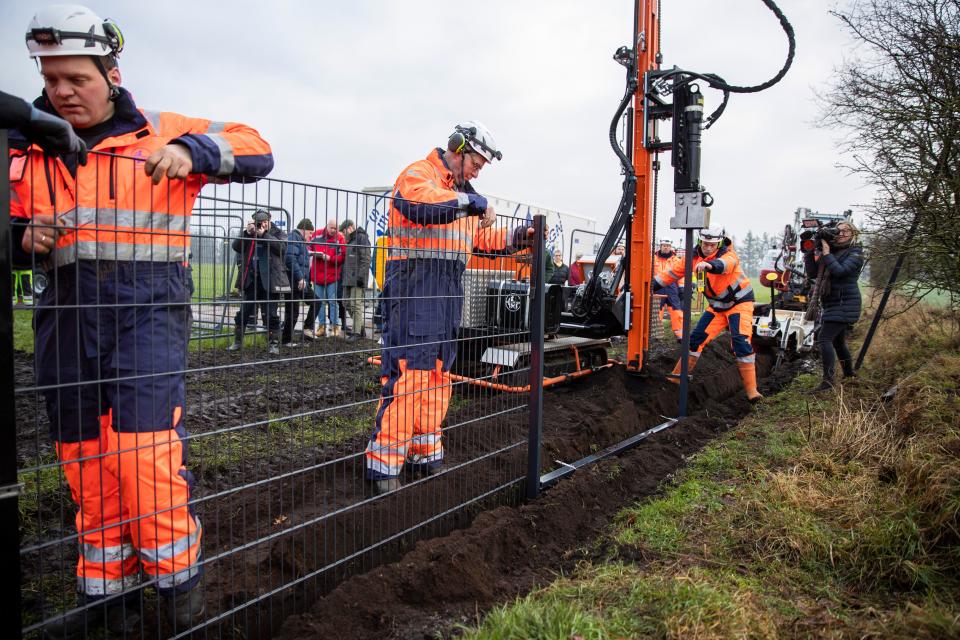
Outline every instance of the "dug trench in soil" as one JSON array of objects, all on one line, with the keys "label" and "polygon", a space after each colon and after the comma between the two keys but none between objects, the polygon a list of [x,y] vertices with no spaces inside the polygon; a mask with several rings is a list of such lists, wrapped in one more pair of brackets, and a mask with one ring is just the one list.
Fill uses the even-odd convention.
[{"label": "dug trench in soil", "polygon": [[[449,468],[485,452],[506,447],[504,454],[409,486],[387,499],[363,503],[362,462],[355,458],[319,473],[306,474],[269,485],[267,489],[245,490],[200,506],[208,558],[273,533],[281,536],[211,564],[203,581],[210,615],[221,613],[338,561],[349,559],[299,586],[284,590],[215,624],[221,633],[267,638],[291,613],[298,613],[345,579],[401,557],[419,539],[440,535],[469,523],[484,507],[516,502],[517,490],[458,510],[457,506],[485,490],[522,475],[526,447],[507,448],[525,440],[526,413],[514,411],[497,420],[471,421],[494,408],[519,409],[526,399],[502,394],[478,395],[470,387],[457,392],[469,400],[450,413],[450,424],[463,425],[447,431]],[[626,378],[621,370],[606,371],[579,382],[550,390],[545,397],[544,451],[545,471],[555,460],[572,461],[656,424],[676,411],[676,388],[663,380],[662,373],[673,365],[672,349],[652,352],[646,378]],[[292,389],[281,383],[290,376],[289,363],[264,363],[253,377],[246,370],[228,369],[197,372],[188,382],[190,431],[197,434],[237,424],[245,416],[259,416],[298,397],[309,408],[332,406],[355,398],[377,377],[374,370],[362,367],[363,354],[343,354],[336,377],[311,370],[309,383]],[[305,462],[301,455],[309,448],[258,452],[238,468],[218,466],[195,456],[191,466],[198,472],[198,495],[298,469],[306,463],[363,451],[366,434],[318,447]],[[509,580],[510,572],[494,563],[489,570],[498,580],[472,588],[474,582],[458,580],[462,588],[440,587],[448,581],[441,568],[433,580],[462,610],[450,609],[449,618],[466,615],[528,589],[557,568],[556,551]],[[697,448],[748,409],[744,399],[738,404],[710,406],[705,422],[692,420],[653,441],[676,443],[654,457],[636,464],[651,465],[652,486],[681,460],[682,455]],[[742,397],[731,358],[721,348],[705,354],[691,391],[691,406],[727,397]],[[453,513],[408,536],[399,535],[393,542],[363,553],[368,546],[450,508]],[[191,368],[235,364],[237,357],[209,351],[191,356]],[[592,511],[611,512],[610,495],[597,495]],[[323,523],[286,534],[283,529],[320,517]],[[570,548],[562,538],[540,548],[557,550]],[[71,529],[69,509],[65,509],[58,531]],[[25,605],[49,616],[49,604]],[[331,347],[316,345],[300,353],[317,354]],[[394,606],[409,604],[400,589]],[[551,505],[556,489],[545,496],[543,505]],[[610,486],[601,486],[600,494],[617,494]],[[623,489],[625,495],[643,490],[642,486]],[[338,507],[345,510],[332,518],[325,516]],[[143,637],[157,636],[148,625]],[[431,601],[430,589],[420,595]]]},{"label": "dug trench in soil", "polygon": [[[457,624],[472,623],[486,611],[553,580],[559,572],[569,570],[582,555],[579,549],[597,537],[618,510],[657,490],[660,483],[684,463],[685,458],[728,429],[750,410],[730,353],[712,344],[701,358],[691,390],[692,416],[642,442],[635,450],[582,470],[543,494],[538,500],[516,507],[503,506],[479,514],[469,526],[439,538],[422,541],[399,561],[347,580],[316,602],[307,612],[287,618],[277,636],[285,640],[312,638],[432,638],[454,634]],[[672,349],[651,352],[643,377],[629,377],[623,368],[613,368],[569,385],[549,390],[544,399],[544,460],[571,461],[648,428],[676,411],[677,389],[662,377],[675,363]],[[773,394],[796,375],[800,363],[786,363],[771,373],[772,357],[758,355],[762,392]]]}]

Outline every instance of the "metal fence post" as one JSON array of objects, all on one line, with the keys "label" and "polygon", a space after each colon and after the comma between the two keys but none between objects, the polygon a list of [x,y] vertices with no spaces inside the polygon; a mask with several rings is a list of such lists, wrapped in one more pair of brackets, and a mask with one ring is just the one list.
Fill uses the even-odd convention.
[{"label": "metal fence post", "polygon": [[[2,431],[7,434],[4,445],[0,445],[0,523],[0,571],[5,578],[0,583],[0,601],[5,603],[8,613],[8,632],[14,638],[21,638],[19,509],[18,500],[16,429],[15,424]],[[0,406],[7,406],[8,415],[16,416],[14,387],[13,342],[14,329],[13,320],[11,279],[12,269],[12,242],[9,211],[10,197],[7,130],[0,129],[0,275],[0,362],[0,393],[6,400],[0,402]]]},{"label": "metal fence post", "polygon": [[693,228],[686,228],[685,243],[686,250],[684,264],[684,279],[685,284],[683,298],[683,314],[682,335],[680,355],[680,379],[678,417],[686,417],[688,409],[689,367],[689,353],[692,316],[692,294],[696,284],[693,278],[692,269],[693,253],[694,249],[693,240]]},{"label": "metal fence post", "polygon": [[530,375],[528,457],[526,488],[526,497],[530,500],[537,498],[540,491],[540,450],[542,431],[544,327],[545,259],[544,235],[545,215],[538,215],[533,217],[533,245],[530,288]]}]

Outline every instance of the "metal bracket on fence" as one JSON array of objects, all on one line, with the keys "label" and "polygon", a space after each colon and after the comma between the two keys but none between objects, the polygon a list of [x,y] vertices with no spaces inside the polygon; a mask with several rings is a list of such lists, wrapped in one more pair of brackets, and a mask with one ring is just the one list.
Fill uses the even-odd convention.
[{"label": "metal bracket on fence", "polygon": [[25,485],[22,483],[0,486],[0,500],[3,500],[11,498],[16,498],[24,494],[25,490]]}]

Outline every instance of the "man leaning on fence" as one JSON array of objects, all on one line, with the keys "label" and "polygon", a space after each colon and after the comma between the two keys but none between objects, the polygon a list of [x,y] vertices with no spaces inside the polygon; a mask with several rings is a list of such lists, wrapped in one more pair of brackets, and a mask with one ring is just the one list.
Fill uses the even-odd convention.
[{"label": "man leaning on fence", "polygon": [[104,619],[112,631],[140,629],[140,608],[131,601],[140,595],[141,573],[160,595],[158,606],[175,630],[186,629],[203,615],[204,597],[198,586],[201,573],[201,525],[188,506],[192,478],[185,466],[184,423],[186,353],[191,314],[185,263],[190,244],[189,218],[197,193],[209,179],[247,181],[266,175],[274,165],[270,147],[256,131],[242,124],[185,117],[176,113],[141,111],[121,84],[117,58],[125,42],[118,27],[79,5],[58,5],[39,10],[29,25],[26,39],[30,57],[38,59],[45,90],[33,105],[67,120],[92,153],[84,166],[75,154],[48,154],[13,134],[11,144],[11,211],[14,221],[16,263],[41,263],[50,278],[35,314],[37,384],[44,390],[52,437],[78,510],[79,554],[77,573],[80,608],[59,616],[44,629],[49,636],[81,636]]},{"label": "man leaning on fence", "polygon": [[456,354],[463,299],[462,275],[473,250],[505,256],[529,244],[533,229],[521,227],[508,245],[506,235],[492,230],[497,216],[485,197],[475,192],[469,181],[476,178],[483,167],[502,156],[488,129],[473,120],[456,126],[445,148],[436,148],[424,159],[415,162],[402,171],[395,184],[389,213],[388,250],[383,296],[385,311],[381,376],[382,388],[373,434],[366,451],[366,476],[380,494],[400,488],[398,476],[405,463],[428,474],[439,471],[443,458],[441,425],[445,418],[452,393],[451,368]]}]

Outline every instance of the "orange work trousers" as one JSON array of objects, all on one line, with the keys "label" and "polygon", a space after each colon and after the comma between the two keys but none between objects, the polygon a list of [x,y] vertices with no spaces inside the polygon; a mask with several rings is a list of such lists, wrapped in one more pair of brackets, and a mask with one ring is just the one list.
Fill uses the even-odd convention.
[{"label": "orange work trousers", "polygon": [[754,352],[752,346],[753,301],[739,303],[727,310],[718,310],[710,307],[702,314],[690,337],[690,355],[697,357],[705,346],[724,331],[729,330],[731,337],[731,347],[738,361],[749,362],[754,362]]},{"label": "orange work trousers", "polygon": [[367,477],[373,481],[399,476],[405,462],[426,471],[442,466],[443,452],[441,426],[448,410],[452,391],[452,382],[449,371],[443,371],[443,362],[438,359],[434,368],[430,370],[408,369],[406,359],[399,359],[399,376],[382,378],[383,389],[377,411],[375,431],[365,452]]},{"label": "orange work trousers", "polygon": [[187,506],[190,491],[183,461],[183,444],[177,429],[137,433],[118,433],[109,424],[109,416],[101,420],[100,438],[76,442],[57,442],[56,447],[72,497],[79,508],[76,518],[80,551],[77,572],[79,592],[94,598],[120,593],[139,584],[141,569],[161,593],[191,589],[200,577],[201,526]]}]

